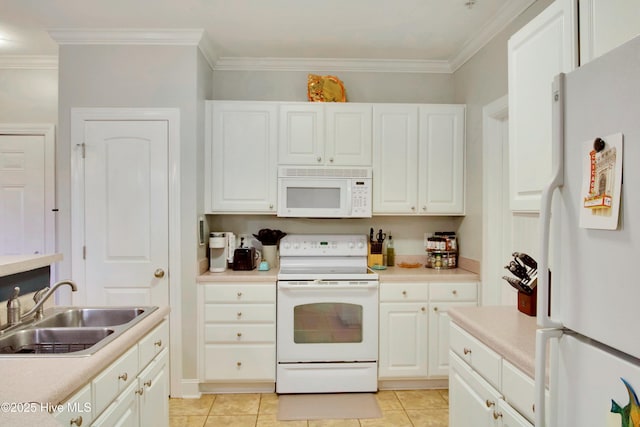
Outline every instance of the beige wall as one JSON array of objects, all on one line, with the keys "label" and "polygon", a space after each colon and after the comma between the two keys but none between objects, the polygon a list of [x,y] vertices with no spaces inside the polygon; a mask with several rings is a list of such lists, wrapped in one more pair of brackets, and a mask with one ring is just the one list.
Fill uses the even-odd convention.
[{"label": "beige wall", "polygon": [[482,107],[507,94],[508,88],[507,63],[507,44],[509,37],[554,1],[552,0],[538,0],[472,58],[454,73],[455,102],[467,104],[466,132],[466,215],[458,231],[464,238],[464,243],[461,247],[461,256],[478,260],[482,260]]},{"label": "beige wall", "polygon": [[0,123],[48,123],[53,124],[57,123],[58,91],[58,69],[0,69]]}]

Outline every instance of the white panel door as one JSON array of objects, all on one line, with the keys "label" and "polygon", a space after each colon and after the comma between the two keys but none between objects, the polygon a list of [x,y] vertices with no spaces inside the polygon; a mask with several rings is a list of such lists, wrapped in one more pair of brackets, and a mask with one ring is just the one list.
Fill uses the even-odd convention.
[{"label": "white panel door", "polygon": [[561,72],[569,72],[577,66],[577,45],[576,0],[556,0],[541,13],[511,37],[508,43],[508,74],[509,122],[511,209],[515,211],[538,212],[540,207],[540,195],[545,184],[549,181],[551,173],[551,117],[552,95],[551,85],[554,77]]},{"label": "white panel door", "polygon": [[280,105],[279,112],[279,141],[278,164],[307,165],[319,165],[325,163],[324,152],[324,110],[322,104],[314,103],[307,104],[298,103]]},{"label": "white panel door", "polygon": [[454,303],[431,303],[429,314],[429,330],[428,334],[429,340],[428,373],[429,377],[446,377],[449,373],[449,341],[450,319],[448,312],[451,307],[470,306],[477,306],[475,302],[462,303],[461,301]]},{"label": "white panel door", "polygon": [[381,104],[373,106],[373,214],[413,214],[417,212],[418,160],[418,107],[414,105],[386,105]]},{"label": "white panel door", "polygon": [[163,120],[145,121],[112,121],[86,120],[83,127],[85,146],[84,173],[84,215],[86,256],[85,273],[86,303],[90,305],[127,305],[138,304],[168,305],[168,175],[168,122]]},{"label": "white panel door", "polygon": [[423,214],[464,214],[464,182],[465,106],[461,105],[431,105],[420,107],[419,158],[419,212]]},{"label": "white panel door", "polygon": [[45,191],[45,138],[41,135],[0,135],[0,255],[30,254],[45,253],[46,220]]},{"label": "white panel door", "polygon": [[372,160],[372,106],[367,104],[333,103],[325,105],[326,127],[325,161],[331,165],[346,165],[371,166]]}]

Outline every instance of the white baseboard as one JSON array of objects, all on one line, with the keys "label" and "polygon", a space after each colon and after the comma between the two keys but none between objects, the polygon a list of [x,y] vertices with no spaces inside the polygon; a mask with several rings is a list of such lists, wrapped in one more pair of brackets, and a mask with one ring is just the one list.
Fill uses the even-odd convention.
[{"label": "white baseboard", "polygon": [[183,379],[181,382],[181,391],[180,395],[174,395],[173,393],[171,397],[178,398],[190,398],[197,399],[201,397],[201,393],[199,387],[200,381],[197,379]]}]

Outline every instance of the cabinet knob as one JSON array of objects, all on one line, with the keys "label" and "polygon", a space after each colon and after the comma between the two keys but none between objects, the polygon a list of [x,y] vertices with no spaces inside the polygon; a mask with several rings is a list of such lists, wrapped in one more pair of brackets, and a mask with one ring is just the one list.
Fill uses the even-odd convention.
[{"label": "cabinet knob", "polygon": [[436,305],[433,309],[434,312],[437,312],[438,311],[438,307]]},{"label": "cabinet knob", "polygon": [[162,345],[162,340],[157,340],[159,341],[154,342],[154,346],[161,347]]},{"label": "cabinet knob", "polygon": [[241,318],[242,314],[242,312],[238,312],[237,315],[238,318]]},{"label": "cabinet knob", "polygon": [[241,298],[243,294],[241,293],[243,292],[238,292],[237,295],[238,298]]},{"label": "cabinet knob", "polygon": [[151,379],[149,380],[144,382],[144,385],[147,387],[151,387],[152,385],[152,381]]},{"label": "cabinet knob", "polygon": [[452,292],[453,295],[457,295],[458,291],[457,293],[457,290],[454,289]]},{"label": "cabinet knob", "polygon": [[237,335],[238,338],[242,337],[242,333],[238,332]]},{"label": "cabinet knob", "polygon": [[333,160],[335,159],[331,158],[328,160],[332,163],[335,161]]},{"label": "cabinet knob", "polygon": [[144,391],[144,388],[140,388],[136,390],[135,393],[135,394],[142,395],[143,395]]},{"label": "cabinet knob", "polygon": [[118,379],[122,380],[126,382],[128,378],[128,374],[126,372],[118,376]]},{"label": "cabinet knob", "polygon": [[242,365],[242,362],[237,362],[236,364],[239,369]]},{"label": "cabinet knob", "polygon": [[494,411],[493,413],[493,417],[496,421],[497,420],[502,417],[503,417],[503,414],[500,412],[498,412]]},{"label": "cabinet knob", "polygon": [[491,401],[488,398],[485,403],[488,409],[489,408],[493,406],[495,406],[495,402]]},{"label": "cabinet knob", "polygon": [[532,412],[536,413],[535,412],[535,404],[536,403],[532,404]]},{"label": "cabinet knob", "polygon": [[425,207],[424,205],[422,208],[423,211],[426,211],[427,209],[426,205]]},{"label": "cabinet knob", "polygon": [[159,268],[154,271],[154,277],[159,278],[163,278],[165,274],[164,270],[160,268]]},{"label": "cabinet knob", "polygon": [[416,209],[415,205],[414,207],[413,205],[411,208],[412,211],[415,211]]},{"label": "cabinet knob", "polygon": [[322,159],[319,155],[316,160],[318,161],[316,162],[321,162],[322,160]]},{"label": "cabinet knob", "polygon": [[402,295],[405,296],[407,295],[407,291],[402,291]]},{"label": "cabinet knob", "polygon": [[463,351],[465,355],[471,354],[472,353],[471,349],[467,348],[464,348]]},{"label": "cabinet knob", "polygon": [[425,307],[421,307],[421,311],[424,312],[426,311],[426,308]]},{"label": "cabinet knob", "polygon": [[69,422],[70,425],[82,426],[83,420],[82,416],[78,416],[78,417],[71,419]]},{"label": "cabinet knob", "polygon": [[274,207],[273,203],[272,205],[271,203],[269,206],[269,209],[273,209]]}]

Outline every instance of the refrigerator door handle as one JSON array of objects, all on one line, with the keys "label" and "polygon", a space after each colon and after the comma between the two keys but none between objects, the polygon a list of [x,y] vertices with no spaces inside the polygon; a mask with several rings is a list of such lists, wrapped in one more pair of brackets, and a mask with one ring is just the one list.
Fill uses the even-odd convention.
[{"label": "refrigerator door handle", "polygon": [[[553,338],[560,338],[563,333],[563,329],[538,329],[536,333],[535,377],[535,427],[547,427],[546,421],[547,419],[546,413],[547,411],[545,398],[546,382],[547,354],[547,342]],[[550,385],[549,389],[550,395],[550,401],[553,402],[553,395],[555,386],[554,381],[554,370],[552,369],[550,377]],[[550,412],[549,426],[555,426],[555,412]]]},{"label": "refrigerator door handle", "polygon": [[545,273],[549,271],[549,246],[552,196],[555,190],[563,185],[564,173],[564,84],[565,76],[563,72],[554,78],[552,89],[552,177],[543,190],[541,196],[539,245],[540,253],[538,264],[538,279],[537,312],[538,325],[543,328],[562,328],[562,324],[553,320],[549,314],[549,274]]}]

